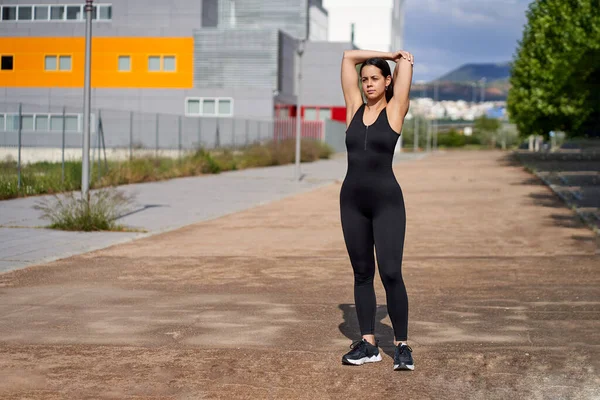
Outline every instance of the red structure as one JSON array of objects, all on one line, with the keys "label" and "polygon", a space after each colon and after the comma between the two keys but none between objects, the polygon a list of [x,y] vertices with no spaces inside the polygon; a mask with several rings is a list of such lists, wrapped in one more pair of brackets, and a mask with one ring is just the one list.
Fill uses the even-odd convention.
[{"label": "red structure", "polygon": [[[302,108],[302,114],[303,119],[310,120],[322,121],[326,119],[329,119],[344,123],[346,122],[346,107],[334,106],[310,105],[304,105]],[[297,115],[295,105],[275,105],[275,119],[294,117]],[[307,119],[307,115],[310,110],[310,119]]]}]

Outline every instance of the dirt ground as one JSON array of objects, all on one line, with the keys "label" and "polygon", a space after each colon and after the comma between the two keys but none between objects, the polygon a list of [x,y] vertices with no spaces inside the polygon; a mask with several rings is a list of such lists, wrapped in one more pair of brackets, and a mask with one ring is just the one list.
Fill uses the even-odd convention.
[{"label": "dirt ground", "polygon": [[376,329],[383,351],[383,362],[357,367],[342,366],[341,357],[359,336],[353,303],[353,278],[341,231],[338,202],[341,182],[240,213],[92,253],[0,275],[0,399],[353,399],[600,399],[600,261],[598,238],[542,184],[500,152],[451,152],[397,165],[395,171],[404,193],[408,219],[403,271],[409,297],[409,344],[414,348],[415,372],[392,371],[392,331],[385,310],[383,287],[377,276],[378,318]]}]

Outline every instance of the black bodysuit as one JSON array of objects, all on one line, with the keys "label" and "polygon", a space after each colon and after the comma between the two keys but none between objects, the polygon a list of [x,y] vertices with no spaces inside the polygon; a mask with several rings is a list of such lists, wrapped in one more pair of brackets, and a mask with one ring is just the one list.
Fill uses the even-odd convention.
[{"label": "black bodysuit", "polygon": [[365,103],[356,112],[346,132],[346,143],[348,162],[347,173],[341,188],[340,199],[341,220],[344,238],[354,273],[354,290],[355,302],[361,335],[374,334],[376,303],[373,281],[375,270],[374,247],[376,251],[380,276],[386,292],[387,307],[397,341],[407,340],[408,310],[408,299],[401,271],[406,221],[403,195],[392,169],[392,161],[396,144],[399,136],[390,126],[387,117],[386,108],[382,109],[375,122],[369,126],[364,125],[363,119]]}]

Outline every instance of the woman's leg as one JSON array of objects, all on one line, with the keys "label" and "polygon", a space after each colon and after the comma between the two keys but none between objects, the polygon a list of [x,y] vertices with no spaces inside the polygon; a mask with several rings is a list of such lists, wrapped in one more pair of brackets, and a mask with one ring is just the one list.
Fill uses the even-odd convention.
[{"label": "woman's leg", "polygon": [[395,343],[406,341],[408,328],[408,298],[402,275],[402,264],[406,222],[404,203],[401,199],[380,209],[373,221],[375,246],[379,271],[386,293],[387,307],[395,335]]},{"label": "woman's leg", "polygon": [[344,238],[351,263],[354,273],[354,293],[356,310],[362,337],[366,336],[368,341],[374,344],[374,330],[376,307],[376,300],[373,282],[375,270],[374,249],[373,231],[371,219],[363,215],[357,207],[345,206],[341,206],[341,219]]}]

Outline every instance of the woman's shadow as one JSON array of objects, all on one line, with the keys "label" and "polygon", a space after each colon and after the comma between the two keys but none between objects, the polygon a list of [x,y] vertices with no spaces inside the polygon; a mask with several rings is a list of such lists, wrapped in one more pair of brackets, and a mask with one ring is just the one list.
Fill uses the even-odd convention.
[{"label": "woman's shadow", "polygon": [[[380,348],[384,353],[393,358],[394,356],[395,348],[393,343],[394,337],[393,329],[389,326],[382,323],[381,321],[388,316],[387,306],[385,304],[381,305],[377,305],[376,314],[375,331],[375,335],[378,340],[380,340]],[[340,331],[349,339],[353,341],[361,339],[359,324],[357,319],[355,305],[353,304],[340,304],[339,309],[343,311],[343,316],[344,322],[339,325]]]}]

